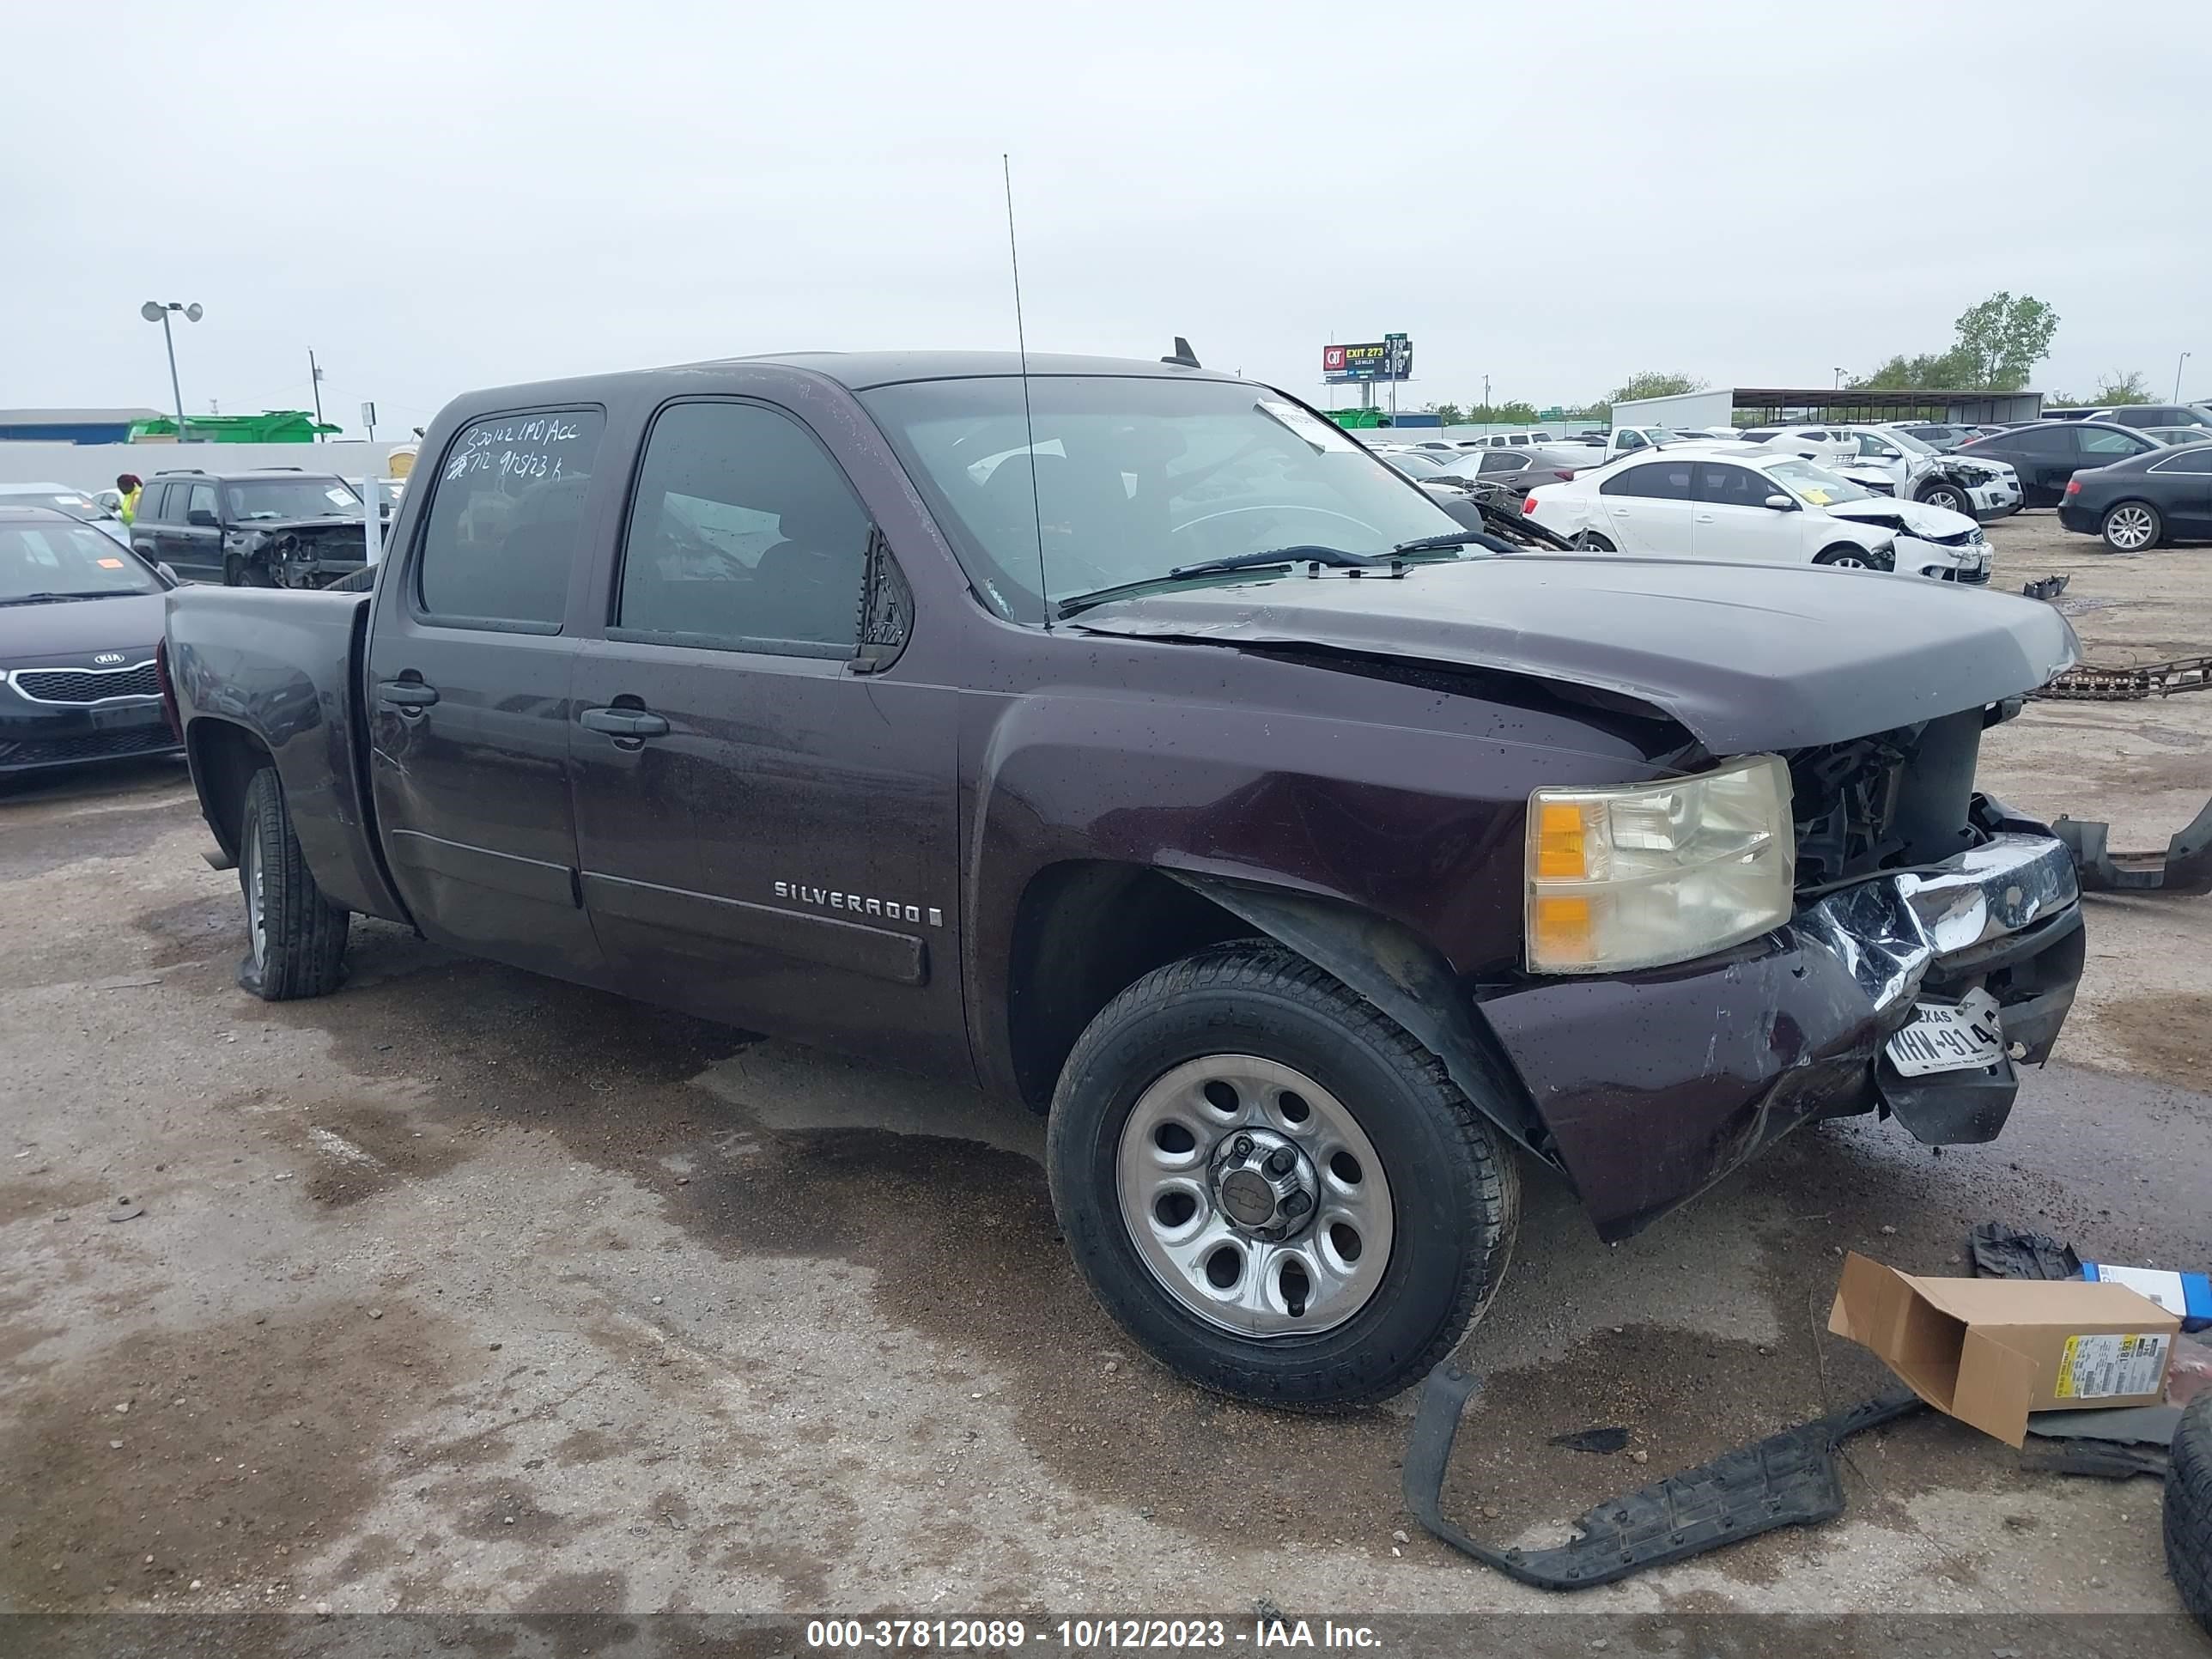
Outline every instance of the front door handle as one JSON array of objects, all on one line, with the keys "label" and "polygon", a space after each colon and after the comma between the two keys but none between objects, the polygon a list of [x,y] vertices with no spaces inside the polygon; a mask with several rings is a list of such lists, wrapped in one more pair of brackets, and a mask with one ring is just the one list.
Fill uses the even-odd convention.
[{"label": "front door handle", "polygon": [[638,739],[666,735],[671,728],[665,718],[642,709],[613,707],[584,708],[579,715],[580,723],[586,729],[617,738]]},{"label": "front door handle", "polygon": [[377,689],[380,701],[405,710],[422,710],[438,702],[439,695],[436,690],[417,680],[396,680],[381,683]]}]

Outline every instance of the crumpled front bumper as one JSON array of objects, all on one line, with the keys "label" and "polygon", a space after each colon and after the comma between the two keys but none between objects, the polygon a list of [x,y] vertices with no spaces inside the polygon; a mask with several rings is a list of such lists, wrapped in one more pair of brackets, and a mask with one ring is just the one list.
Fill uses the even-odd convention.
[{"label": "crumpled front bumper", "polygon": [[[1920,1139],[1936,1145],[1988,1140],[2002,1128],[2018,1089],[2016,1066],[2047,1058],[2075,994],[2085,951],[2071,854],[2043,825],[2012,817],[1990,803],[1982,817],[1993,831],[1984,844],[1935,866],[1884,874],[1826,895],[1799,911],[1790,926],[1718,957],[1632,975],[1552,979],[1486,995],[1479,1009],[1531,1093],[1562,1165],[1603,1237],[1623,1238],[1693,1195],[1801,1122],[1885,1108]],[[1978,985],[1998,1000],[2008,1051],[1990,1068],[1904,1078],[1882,1051],[1922,998],[1953,1001]]]}]

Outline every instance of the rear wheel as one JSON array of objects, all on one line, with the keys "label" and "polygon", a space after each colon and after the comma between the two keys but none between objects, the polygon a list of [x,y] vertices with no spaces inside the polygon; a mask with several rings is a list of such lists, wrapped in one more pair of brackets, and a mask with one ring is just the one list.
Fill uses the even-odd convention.
[{"label": "rear wheel", "polygon": [[1574,544],[1581,550],[1601,553],[1613,553],[1618,550],[1616,546],[1608,538],[1596,532],[1585,530],[1574,538]]},{"label": "rear wheel", "polygon": [[1509,1147],[1444,1073],[1440,1062],[1376,1009],[1313,964],[1268,940],[1217,946],[1148,975],[1124,991],[1087,1027],[1062,1072],[1048,1130],[1048,1164],[1056,1213],[1079,1265],[1107,1311],[1155,1358],[1205,1388],[1255,1402],[1310,1411],[1368,1404],[1407,1387],[1443,1359],[1489,1303],[1508,1261],[1518,1220],[1518,1172]]},{"label": "rear wheel", "polygon": [[2100,535],[2107,546],[2117,551],[2131,552],[2154,547],[2163,537],[2163,525],[2159,513],[2146,502],[2127,501],[2116,504],[2106,513],[2100,526]]},{"label": "rear wheel", "polygon": [[265,768],[256,774],[247,790],[241,821],[238,865],[251,946],[239,969],[240,985],[265,1000],[281,1000],[325,994],[338,988],[350,914],[323,896],[304,860],[276,771]]}]

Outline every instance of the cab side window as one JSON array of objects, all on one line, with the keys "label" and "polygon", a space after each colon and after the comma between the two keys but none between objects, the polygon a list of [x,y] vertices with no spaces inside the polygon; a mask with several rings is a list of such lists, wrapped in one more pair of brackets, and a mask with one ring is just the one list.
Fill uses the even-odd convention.
[{"label": "cab side window", "polygon": [[213,483],[194,483],[191,488],[184,517],[187,522],[204,526],[211,526],[217,522],[216,491]]},{"label": "cab side window", "polygon": [[787,415],[762,405],[729,401],[672,404],[658,416],[648,436],[627,529],[613,624],[618,636],[661,642],[797,656],[850,658],[861,644],[861,613],[873,531],[869,514],[844,475],[814,435]]},{"label": "cab side window", "polygon": [[416,599],[426,620],[542,633],[557,633],[564,617],[572,567],[582,545],[584,503],[605,420],[597,410],[565,410],[490,416],[470,423],[454,439],[438,471],[416,567]]}]

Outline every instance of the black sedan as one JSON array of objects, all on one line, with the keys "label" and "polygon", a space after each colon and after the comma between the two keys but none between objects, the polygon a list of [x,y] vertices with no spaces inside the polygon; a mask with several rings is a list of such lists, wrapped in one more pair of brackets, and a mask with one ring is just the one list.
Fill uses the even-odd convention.
[{"label": "black sedan", "polygon": [[2106,465],[2076,472],[2066,486],[2057,516],[2069,531],[2099,535],[2116,551],[2133,552],[2170,540],[2212,538],[2212,441],[2183,447],[2164,447]]},{"label": "black sedan", "polygon": [[2125,459],[2162,448],[2156,441],[2124,426],[2105,422],[2056,420],[2035,422],[1961,444],[1954,453],[1963,458],[2002,461],[2011,465],[2018,474],[2024,507],[2057,507],[2073,473],[2081,469],[2101,468]]},{"label": "black sedan", "polygon": [[58,510],[0,506],[0,775],[125,757],[176,752],[181,746],[166,715],[155,664],[155,647],[164,629],[165,592],[173,581],[102,533]]}]

